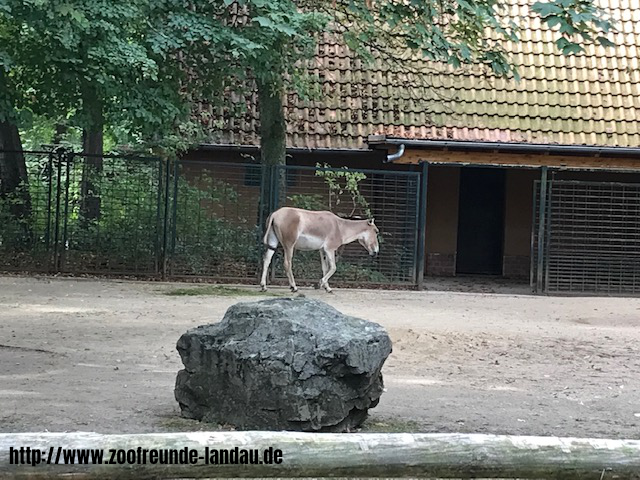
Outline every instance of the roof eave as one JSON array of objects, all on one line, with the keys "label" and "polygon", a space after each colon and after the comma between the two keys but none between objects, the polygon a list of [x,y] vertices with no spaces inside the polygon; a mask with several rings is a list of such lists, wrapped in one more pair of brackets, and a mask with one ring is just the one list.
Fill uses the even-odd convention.
[{"label": "roof eave", "polygon": [[520,143],[473,141],[447,140],[409,139],[379,135],[372,135],[367,138],[370,147],[379,147],[404,145],[408,148],[449,151],[469,152],[514,153],[527,154],[554,155],[583,156],[595,157],[640,158],[640,147],[611,147],[592,145],[540,144],[534,143]]}]

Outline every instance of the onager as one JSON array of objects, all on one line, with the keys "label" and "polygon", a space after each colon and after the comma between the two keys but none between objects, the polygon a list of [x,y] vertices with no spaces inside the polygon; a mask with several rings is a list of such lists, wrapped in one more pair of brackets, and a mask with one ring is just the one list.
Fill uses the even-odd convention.
[{"label": "onager", "polygon": [[269,217],[267,223],[267,228],[263,241],[267,248],[264,256],[263,269],[260,286],[262,291],[266,291],[266,282],[267,274],[270,263],[279,243],[283,245],[284,255],[284,266],[292,292],[296,292],[297,288],[292,270],[292,261],[294,250],[320,250],[323,275],[319,284],[319,288],[324,288],[327,292],[331,292],[328,282],[336,270],[336,263],[335,259],[336,251],[339,247],[357,240],[368,252],[372,256],[376,256],[379,251],[378,235],[379,231],[372,220],[353,220],[341,218],[329,211],[312,211],[288,207],[283,207],[272,213]]}]

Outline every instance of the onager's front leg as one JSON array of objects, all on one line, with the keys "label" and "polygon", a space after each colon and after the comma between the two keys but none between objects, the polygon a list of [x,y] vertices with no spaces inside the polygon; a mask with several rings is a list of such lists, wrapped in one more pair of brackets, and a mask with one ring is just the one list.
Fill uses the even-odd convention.
[{"label": "onager's front leg", "polygon": [[335,273],[336,269],[335,255],[335,251],[325,251],[325,260],[326,266],[328,270],[324,275],[320,283],[321,287],[324,287],[327,292],[331,294],[332,290],[329,286],[328,282],[332,275]]},{"label": "onager's front leg", "polygon": [[293,246],[288,248],[284,248],[284,268],[288,278],[290,286],[291,291],[295,293],[298,289],[296,285],[292,270],[292,261],[294,250]]},{"label": "onager's front leg", "polygon": [[319,288],[323,288],[322,279],[326,274],[328,269],[325,251],[322,249],[320,249],[320,253],[322,270],[322,276],[316,288],[321,289]]}]

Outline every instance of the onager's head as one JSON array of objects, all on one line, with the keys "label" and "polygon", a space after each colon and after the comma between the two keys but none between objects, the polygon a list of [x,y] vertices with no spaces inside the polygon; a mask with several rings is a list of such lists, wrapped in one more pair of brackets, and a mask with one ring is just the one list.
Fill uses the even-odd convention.
[{"label": "onager's head", "polygon": [[376,256],[379,251],[379,247],[378,236],[379,230],[374,223],[374,219],[369,219],[367,223],[366,227],[358,238],[359,243],[366,249],[371,256]]}]

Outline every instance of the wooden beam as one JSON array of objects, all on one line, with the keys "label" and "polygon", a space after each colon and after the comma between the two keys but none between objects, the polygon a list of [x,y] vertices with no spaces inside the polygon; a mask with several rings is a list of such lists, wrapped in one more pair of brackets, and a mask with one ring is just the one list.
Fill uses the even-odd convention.
[{"label": "wooden beam", "polygon": [[404,155],[393,163],[412,164],[417,164],[421,162],[428,162],[432,164],[486,165],[526,168],[535,168],[545,166],[559,168],[592,169],[640,171],[640,159],[630,158],[586,157],[527,154],[472,152],[454,152],[418,149],[407,149]]},{"label": "wooden beam", "polygon": [[[0,478],[50,479],[73,475],[88,479],[101,478],[137,479],[160,478],[252,477],[322,477],[326,476],[365,477],[511,478],[580,479],[637,479],[640,471],[640,440],[618,440],[462,434],[325,434],[283,432],[208,432],[111,435],[78,432],[66,433],[16,433],[0,434]],[[65,449],[97,449],[105,453],[103,461],[111,461],[111,451],[122,451],[113,457],[134,462],[122,464],[79,465],[77,459],[74,465],[55,463],[59,447]],[[206,464],[203,458],[208,447],[209,457],[223,449],[230,450],[237,449],[258,449],[258,458],[264,463],[255,465],[224,465]],[[189,465],[150,464],[151,450],[173,449],[179,452],[196,452],[198,463]],[[272,460],[276,457],[276,449],[282,452],[281,464],[269,463],[262,453],[270,450]],[[147,461],[145,466],[133,461],[145,454]],[[41,463],[32,466],[36,455]]]}]

